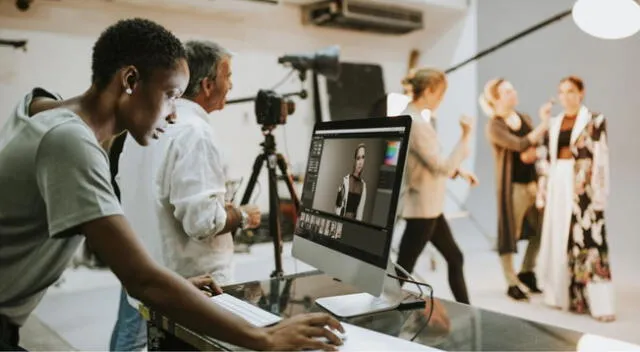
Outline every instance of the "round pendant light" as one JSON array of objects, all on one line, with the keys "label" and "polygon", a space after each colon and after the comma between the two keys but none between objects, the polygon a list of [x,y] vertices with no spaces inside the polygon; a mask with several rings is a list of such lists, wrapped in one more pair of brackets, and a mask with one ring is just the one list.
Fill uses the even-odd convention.
[{"label": "round pendant light", "polygon": [[577,0],[574,5],[572,11],[572,16],[574,21],[579,28],[585,32],[595,37],[603,39],[619,39],[628,37],[640,31],[640,4],[635,0]]}]

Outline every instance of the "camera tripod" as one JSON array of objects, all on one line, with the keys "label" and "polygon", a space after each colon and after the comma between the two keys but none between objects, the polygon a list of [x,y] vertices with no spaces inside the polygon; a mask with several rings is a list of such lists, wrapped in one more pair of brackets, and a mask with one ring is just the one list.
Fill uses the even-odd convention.
[{"label": "camera tripod", "polygon": [[279,169],[285,181],[292,200],[296,215],[297,215],[300,208],[300,201],[297,196],[293,183],[293,180],[288,170],[287,162],[283,155],[276,151],[276,147],[275,138],[272,133],[275,126],[263,126],[262,131],[265,138],[261,145],[263,149],[262,153],[256,157],[251,175],[245,192],[241,201],[241,205],[245,205],[249,203],[263,164],[266,164],[268,173],[269,195],[269,231],[273,241],[275,262],[275,268],[270,277],[277,278],[282,278],[284,274],[282,263],[282,251],[283,243],[281,229],[280,199],[278,193],[278,177],[276,171],[276,167]]}]

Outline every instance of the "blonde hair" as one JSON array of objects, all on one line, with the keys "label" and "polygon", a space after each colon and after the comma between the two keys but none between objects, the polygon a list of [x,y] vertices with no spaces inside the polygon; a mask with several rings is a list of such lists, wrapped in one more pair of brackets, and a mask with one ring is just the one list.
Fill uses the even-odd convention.
[{"label": "blonde hair", "polygon": [[442,71],[434,68],[420,68],[422,69],[412,70],[402,81],[403,86],[405,86],[414,100],[415,100],[428,89],[434,89],[442,84],[447,84],[446,74]]},{"label": "blonde hair", "polygon": [[479,97],[478,101],[481,108],[484,113],[489,117],[495,116],[495,102],[499,97],[499,86],[506,80],[503,78],[496,78],[491,80],[490,80],[485,84],[483,92]]}]

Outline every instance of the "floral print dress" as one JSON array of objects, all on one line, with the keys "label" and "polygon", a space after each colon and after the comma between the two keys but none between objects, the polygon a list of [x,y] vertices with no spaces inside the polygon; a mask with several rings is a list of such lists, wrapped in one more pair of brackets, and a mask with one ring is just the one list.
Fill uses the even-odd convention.
[{"label": "floral print dress", "polygon": [[[590,313],[590,306],[599,304],[601,300],[611,301],[613,297],[604,297],[600,294],[589,297],[589,292],[596,292],[588,289],[590,285],[611,285],[611,274],[604,211],[608,194],[609,172],[609,163],[607,139],[606,119],[603,115],[590,112],[590,118],[584,129],[580,133],[571,149],[575,161],[574,168],[574,194],[569,239],[567,244],[568,258],[567,269],[570,275],[570,284],[568,288],[569,302],[569,310],[578,313]],[[538,170],[542,172],[540,180],[538,199],[544,199],[546,188],[544,171],[549,169],[549,145],[548,138],[540,148],[546,157],[539,161]],[[597,292],[607,292],[608,296],[613,294],[613,290],[609,289],[604,291],[598,290]]]}]

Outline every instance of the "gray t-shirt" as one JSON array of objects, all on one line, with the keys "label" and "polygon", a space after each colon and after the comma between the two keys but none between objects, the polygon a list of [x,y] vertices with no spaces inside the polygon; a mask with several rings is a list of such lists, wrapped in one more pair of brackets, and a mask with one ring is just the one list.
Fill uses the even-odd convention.
[{"label": "gray t-shirt", "polygon": [[81,242],[78,226],[86,222],[111,215],[123,214],[112,187],[107,155],[100,145],[91,129],[72,111],[65,109],[55,109],[46,111],[29,118],[27,114],[32,95],[27,95],[0,132],[0,314],[6,316],[15,324],[22,325],[41,299],[47,288],[55,282],[65,269]]}]

